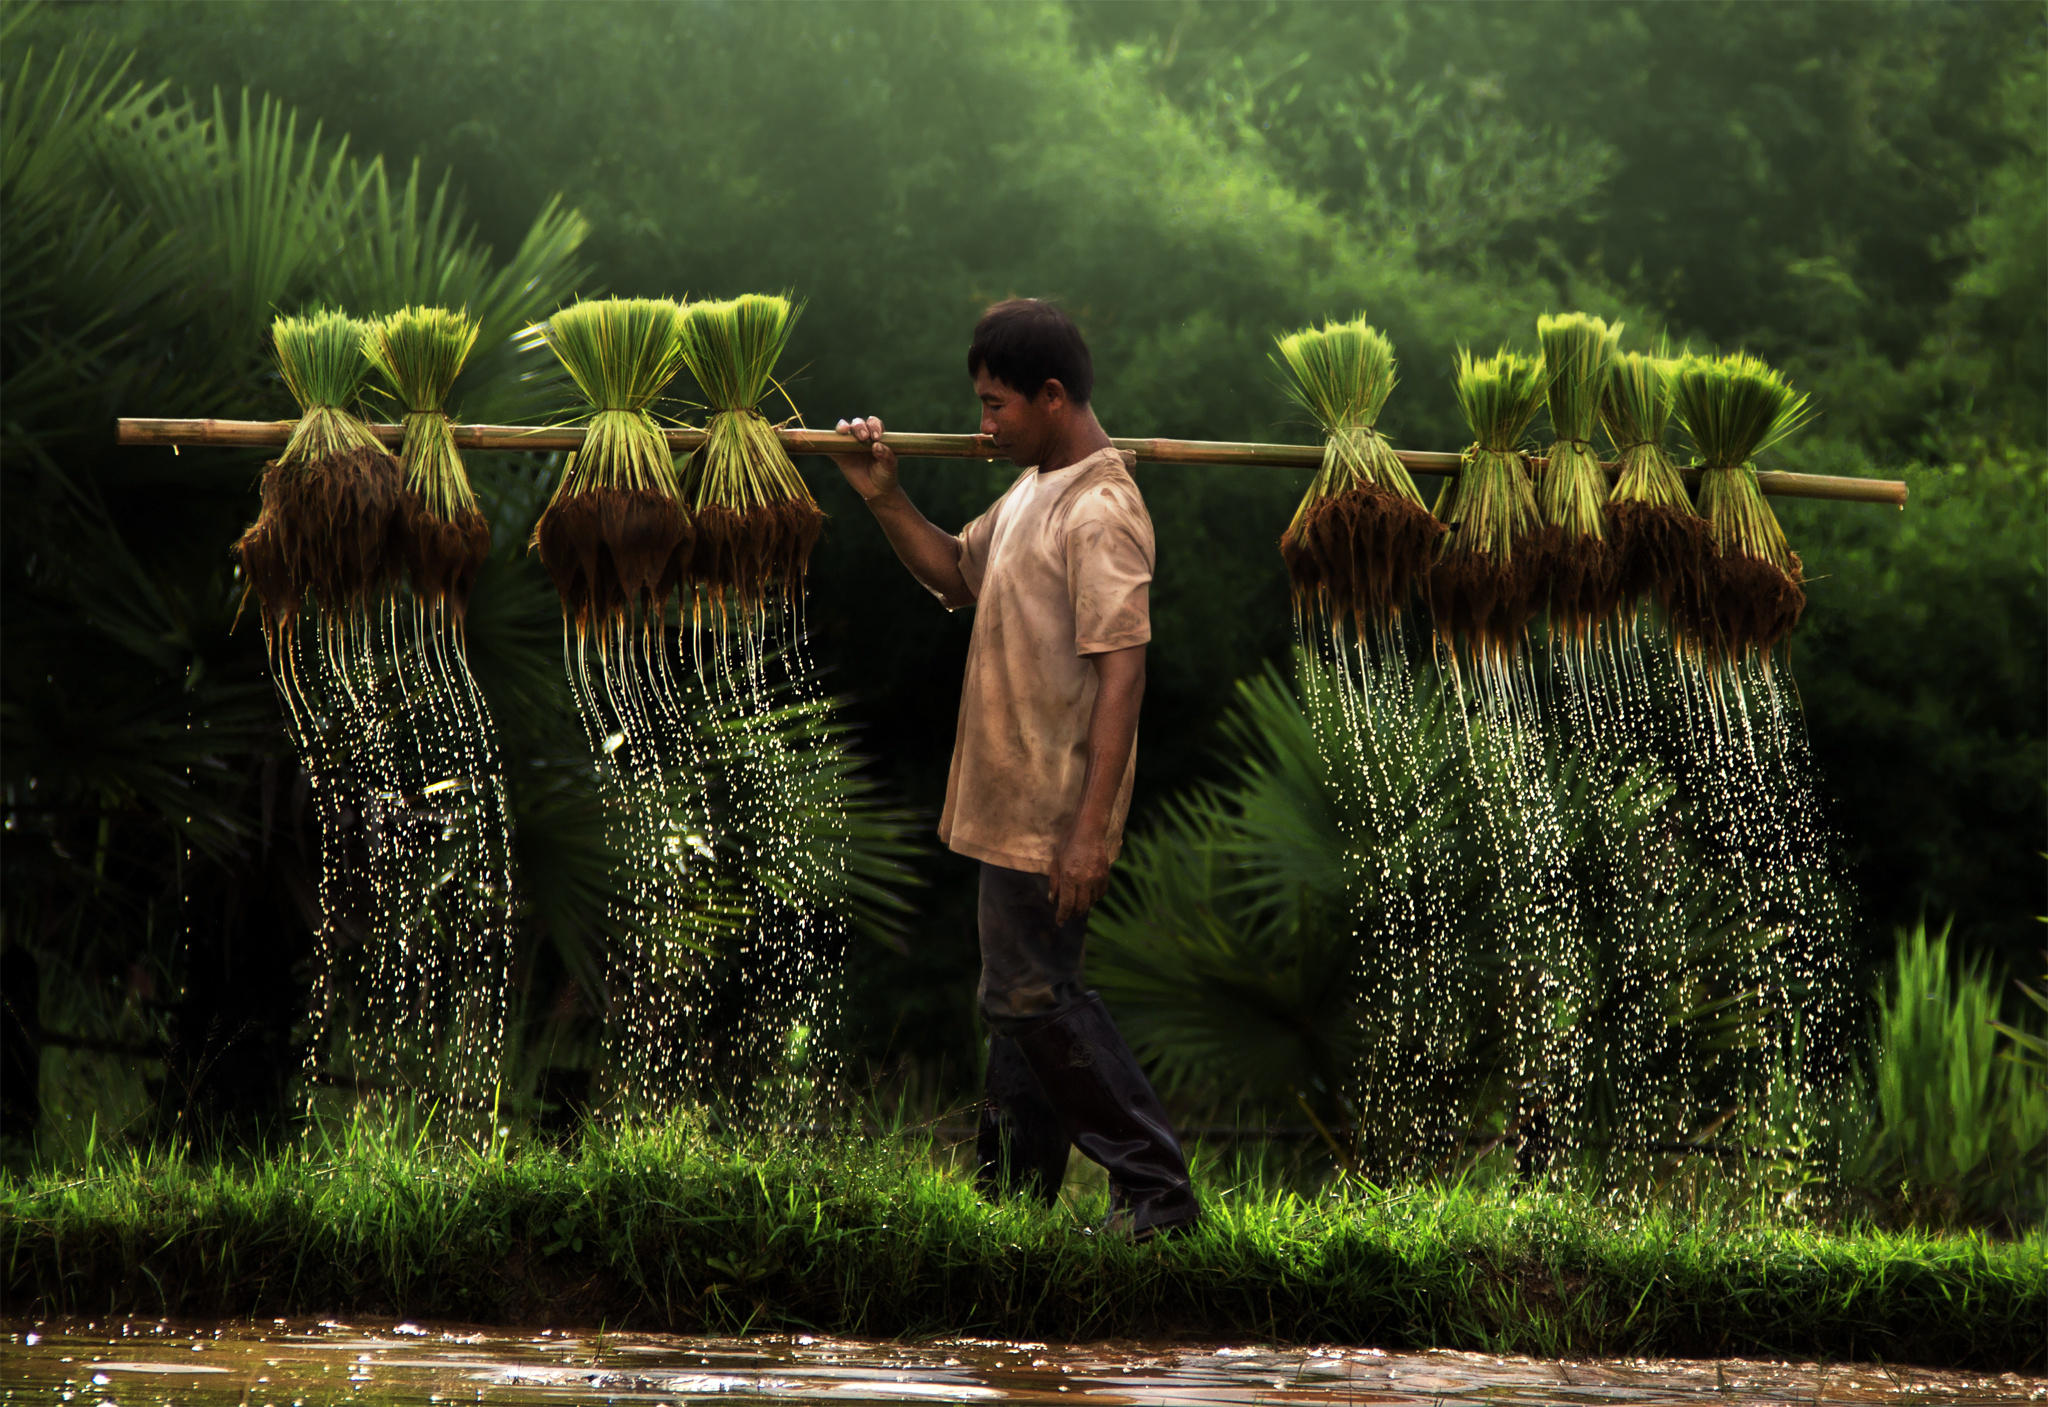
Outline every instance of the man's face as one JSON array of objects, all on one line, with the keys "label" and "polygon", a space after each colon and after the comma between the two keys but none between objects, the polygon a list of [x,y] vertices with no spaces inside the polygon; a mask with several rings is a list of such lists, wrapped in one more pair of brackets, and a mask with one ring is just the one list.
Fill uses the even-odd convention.
[{"label": "man's face", "polygon": [[975,374],[974,386],[981,405],[980,434],[991,439],[997,452],[1022,468],[1041,462],[1054,429],[1054,405],[1063,399],[1057,389],[1057,383],[1049,382],[1036,397],[1026,398],[1009,385],[990,376],[985,367]]}]

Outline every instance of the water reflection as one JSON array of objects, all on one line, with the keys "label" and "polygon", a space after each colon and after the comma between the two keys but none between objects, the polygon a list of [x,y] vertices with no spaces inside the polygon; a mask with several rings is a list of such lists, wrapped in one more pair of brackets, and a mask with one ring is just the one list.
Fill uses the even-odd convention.
[{"label": "water reflection", "polygon": [[283,1320],[223,1328],[113,1320],[9,1326],[0,1360],[0,1403],[311,1407],[338,1402],[403,1404],[600,1402],[737,1404],[956,1402],[1134,1404],[1551,1404],[1784,1403],[1964,1404],[2048,1400],[2048,1379],[1960,1374],[1863,1364],[1834,1366],[1744,1361],[1546,1360],[1446,1351],[1392,1353],[1374,1349],[1107,1343],[1074,1346],[966,1338],[917,1343],[874,1342],[806,1335],[723,1338],[462,1329],[418,1324]]}]

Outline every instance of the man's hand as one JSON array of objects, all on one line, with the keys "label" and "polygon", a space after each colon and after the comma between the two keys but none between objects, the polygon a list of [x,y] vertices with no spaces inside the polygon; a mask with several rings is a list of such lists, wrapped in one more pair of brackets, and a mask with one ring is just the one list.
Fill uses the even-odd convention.
[{"label": "man's hand", "polygon": [[1077,820],[1055,850],[1049,877],[1049,898],[1056,907],[1056,921],[1062,924],[1087,913],[1106,891],[1111,863],[1106,838],[1099,827],[1086,825]]},{"label": "man's hand", "polygon": [[879,418],[870,416],[851,420],[840,419],[835,428],[838,433],[849,435],[860,444],[861,448],[832,456],[848,482],[864,500],[871,501],[896,490],[898,486],[898,461],[894,450],[882,442],[883,424]]}]

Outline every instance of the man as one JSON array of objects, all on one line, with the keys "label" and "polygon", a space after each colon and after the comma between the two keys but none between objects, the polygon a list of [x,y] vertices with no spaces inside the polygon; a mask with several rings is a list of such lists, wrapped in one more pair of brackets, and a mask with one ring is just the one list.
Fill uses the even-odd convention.
[{"label": "man", "polygon": [[1170,1120],[1099,998],[1080,981],[1087,915],[1106,889],[1129,803],[1149,625],[1148,590],[1155,556],[1151,524],[1131,471],[1135,458],[1115,450],[1091,409],[1092,361],[1079,331],[1063,311],[1038,300],[1014,299],[990,307],[975,329],[967,361],[981,405],[981,434],[1024,471],[1000,499],[955,536],[931,524],[904,494],[879,418],[841,420],[836,427],[863,445],[836,460],[912,574],[949,609],[976,608],[940,835],[952,850],[979,861],[980,1007],[991,1029],[979,1181],[991,1196],[1011,1186],[1052,1204],[1062,1181],[1069,1141],[1110,1173],[1111,1227],[1140,1238],[1193,1226],[1200,1213]]}]

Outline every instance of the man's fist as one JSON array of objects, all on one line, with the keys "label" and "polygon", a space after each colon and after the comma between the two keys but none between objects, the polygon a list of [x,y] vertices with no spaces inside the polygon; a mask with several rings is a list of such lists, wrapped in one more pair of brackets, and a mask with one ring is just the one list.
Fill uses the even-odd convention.
[{"label": "man's fist", "polygon": [[834,429],[858,442],[860,447],[833,456],[846,479],[866,501],[894,492],[898,485],[898,466],[896,452],[883,442],[884,426],[879,418],[870,416],[865,418],[840,419]]},{"label": "man's fist", "polygon": [[1048,898],[1054,904],[1056,922],[1063,924],[1090,911],[1108,888],[1110,858],[1105,840],[1098,828],[1075,825],[1057,847],[1048,878]]}]

